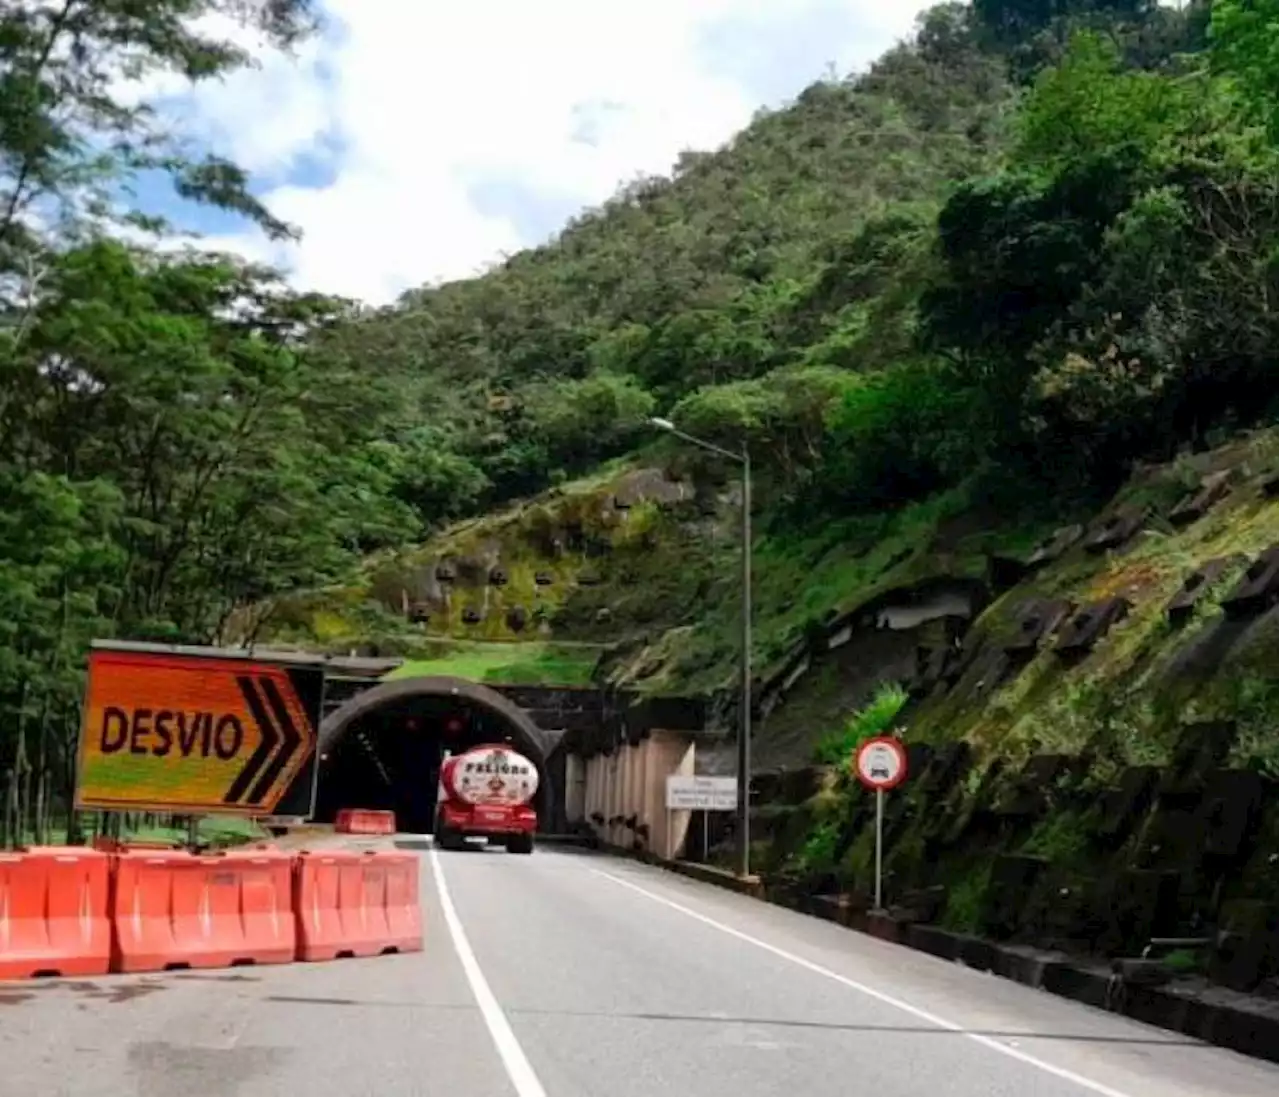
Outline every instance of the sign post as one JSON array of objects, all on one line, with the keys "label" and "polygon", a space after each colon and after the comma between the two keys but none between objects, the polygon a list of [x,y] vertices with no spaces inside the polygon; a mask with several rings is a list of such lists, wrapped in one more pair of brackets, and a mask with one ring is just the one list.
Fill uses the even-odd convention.
[{"label": "sign post", "polygon": [[898,786],[906,779],[908,771],[906,751],[899,740],[891,736],[880,736],[865,741],[859,746],[854,758],[854,771],[860,782],[875,793],[875,850],[874,911],[882,910],[884,793]]},{"label": "sign post", "polygon": [[314,809],[316,750],[325,672],[322,664],[264,659],[212,648],[165,648],[158,645],[99,643],[91,651],[80,743],[75,805],[77,809],[152,811],[197,816],[206,814],[311,816]]}]

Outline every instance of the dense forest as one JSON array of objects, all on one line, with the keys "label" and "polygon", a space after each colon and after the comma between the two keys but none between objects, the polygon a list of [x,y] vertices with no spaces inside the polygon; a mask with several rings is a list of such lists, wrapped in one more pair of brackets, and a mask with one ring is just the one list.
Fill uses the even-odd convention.
[{"label": "dense forest", "polygon": [[645,445],[654,413],[726,445],[748,440],[762,472],[761,522],[803,526],[900,508],[962,484],[997,500],[1106,493],[1137,463],[1208,445],[1277,415],[1276,0],[1195,0],[1177,9],[1140,0],[977,0],[929,9],[913,35],[859,75],[812,84],[787,108],[763,115],[722,150],[684,152],[669,178],[640,178],[570,223],[552,243],[510,257],[482,278],[416,290],[386,310],[292,290],[280,275],[229,256],[162,247],[168,228],[130,198],[143,173],[167,173],[179,195],[241,213],[280,237],[294,232],[253,199],[245,172],[221,158],[196,158],[155,113],[118,97],[119,79],[161,69],[209,81],[249,62],[234,44],[193,31],[192,17],[212,13],[250,22],[284,50],[314,27],[308,0],[155,0],[126,4],[68,0],[0,7],[0,721],[5,823],[19,812],[37,827],[70,788],[85,644],[96,635],[216,643],[235,611],[275,593],[340,580],[367,553],[418,539],[446,523],[535,493]]}]

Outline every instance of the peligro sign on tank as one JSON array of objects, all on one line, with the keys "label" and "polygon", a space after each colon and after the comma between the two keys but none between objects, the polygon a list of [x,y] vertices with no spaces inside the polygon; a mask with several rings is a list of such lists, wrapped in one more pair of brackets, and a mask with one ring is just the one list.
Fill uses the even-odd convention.
[{"label": "peligro sign on tank", "polygon": [[449,769],[451,790],[458,799],[471,804],[505,804],[516,805],[528,803],[537,791],[539,780],[536,767],[529,759],[515,751],[501,747],[482,746],[457,755]]}]

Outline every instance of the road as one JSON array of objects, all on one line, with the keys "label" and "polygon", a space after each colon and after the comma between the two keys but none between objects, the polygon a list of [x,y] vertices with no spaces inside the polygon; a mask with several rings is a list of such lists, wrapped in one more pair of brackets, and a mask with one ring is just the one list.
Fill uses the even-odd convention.
[{"label": "road", "polygon": [[423,954],[268,968],[0,985],[0,1097],[707,1097],[760,1097],[861,1094],[888,1097],[1274,1097],[1277,1068],[639,864],[589,854],[542,849],[531,858],[484,851],[423,852],[423,899],[428,938]]}]

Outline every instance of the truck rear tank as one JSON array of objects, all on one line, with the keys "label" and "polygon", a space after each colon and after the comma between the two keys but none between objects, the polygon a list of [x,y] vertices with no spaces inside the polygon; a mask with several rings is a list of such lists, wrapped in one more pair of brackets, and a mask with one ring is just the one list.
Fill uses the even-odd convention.
[{"label": "truck rear tank", "polygon": [[511,853],[532,854],[538,816],[532,804],[539,786],[538,770],[531,760],[505,744],[483,744],[446,758],[441,764],[435,822],[435,843],[441,849],[459,848],[470,838],[484,838],[488,844],[502,844]]}]

